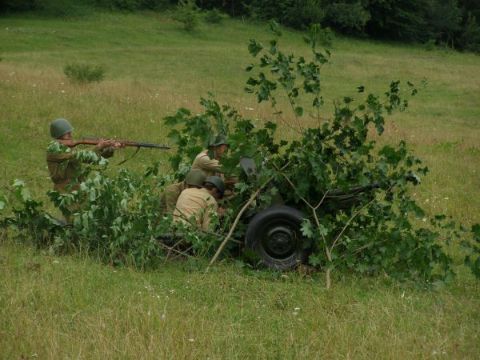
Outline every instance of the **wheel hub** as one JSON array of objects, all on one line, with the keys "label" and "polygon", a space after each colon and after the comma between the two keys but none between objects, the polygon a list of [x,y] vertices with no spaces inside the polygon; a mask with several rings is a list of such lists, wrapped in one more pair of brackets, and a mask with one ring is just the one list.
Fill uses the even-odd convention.
[{"label": "wheel hub", "polygon": [[283,226],[277,226],[269,230],[264,243],[265,249],[268,254],[276,258],[287,258],[295,252],[297,245],[294,232],[290,228]]}]

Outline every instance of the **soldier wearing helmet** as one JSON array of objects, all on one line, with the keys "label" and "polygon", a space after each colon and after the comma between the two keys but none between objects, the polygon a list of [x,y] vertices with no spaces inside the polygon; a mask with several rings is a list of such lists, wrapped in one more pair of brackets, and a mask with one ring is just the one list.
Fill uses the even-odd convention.
[{"label": "soldier wearing helmet", "polygon": [[220,134],[215,137],[215,139],[209,143],[209,149],[204,150],[197,155],[192,165],[192,169],[199,169],[203,171],[207,176],[217,175],[222,173],[221,166],[219,162],[224,153],[227,151],[229,145],[226,136],[222,134]]},{"label": "soldier wearing helmet", "polygon": [[184,181],[172,184],[166,187],[162,195],[161,201],[161,205],[162,209],[167,213],[172,214],[175,208],[178,199],[182,191],[186,189],[188,185],[189,186],[195,186],[202,187],[204,182],[206,178],[204,172],[198,169],[192,169],[186,176]]},{"label": "soldier wearing helmet", "polygon": [[189,224],[197,227],[204,231],[210,230],[212,217],[217,212],[218,208],[217,200],[222,198],[225,188],[222,178],[215,176],[206,178],[204,187],[197,185],[187,185],[187,189],[183,190],[178,199],[173,215],[175,223],[180,223]]},{"label": "soldier wearing helmet", "polygon": [[[54,184],[54,190],[63,193],[78,189],[80,184],[84,179],[85,174],[82,171],[82,162],[87,162],[91,163],[99,160],[103,157],[111,157],[115,148],[122,147],[122,144],[110,141],[101,140],[96,147],[94,152],[88,156],[79,156],[79,152],[61,143],[61,140],[72,140],[72,133],[74,129],[68,120],[60,118],[51,122],[50,127],[50,134],[54,140],[48,145],[46,158],[51,179]],[[86,152],[85,149],[80,151]]]},{"label": "soldier wearing helmet", "polygon": [[220,200],[223,198],[225,191],[225,184],[223,180],[223,179],[218,176],[210,176],[205,179],[204,186],[216,200]]}]

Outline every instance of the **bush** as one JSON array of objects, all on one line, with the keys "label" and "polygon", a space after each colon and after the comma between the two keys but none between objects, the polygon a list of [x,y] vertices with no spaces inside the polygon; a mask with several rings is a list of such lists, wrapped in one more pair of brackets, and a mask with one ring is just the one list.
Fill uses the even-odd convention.
[{"label": "bush", "polygon": [[342,3],[334,3],[328,7],[326,19],[329,24],[343,32],[348,33],[355,33],[362,32],[366,24],[370,19],[370,13],[366,10],[363,7],[359,2],[352,4],[340,2]]},{"label": "bush", "polygon": [[105,70],[103,66],[99,65],[79,64],[67,64],[64,68],[64,73],[71,82],[85,84],[83,83],[99,82],[104,79]]},{"label": "bush", "polygon": [[298,0],[300,1],[288,0],[275,1],[271,0],[264,1],[258,0],[252,1],[251,10],[253,17],[264,20],[275,20],[282,24],[298,29],[303,29],[307,28],[314,23],[320,23],[324,20],[325,13],[320,0]]},{"label": "bush", "polygon": [[183,24],[184,29],[189,32],[193,32],[198,26],[199,21],[198,20],[198,9],[193,0],[180,0],[176,10],[173,16],[173,19]]},{"label": "bush", "polygon": [[207,23],[216,24],[218,24],[222,22],[225,17],[218,9],[214,8],[214,9],[207,11],[207,12],[204,18]]},{"label": "bush", "polygon": [[317,0],[301,0],[293,3],[290,7],[286,9],[284,15],[280,19],[281,22],[286,25],[298,29],[307,29],[311,24],[323,22],[325,15],[325,11],[321,5],[321,1]]}]

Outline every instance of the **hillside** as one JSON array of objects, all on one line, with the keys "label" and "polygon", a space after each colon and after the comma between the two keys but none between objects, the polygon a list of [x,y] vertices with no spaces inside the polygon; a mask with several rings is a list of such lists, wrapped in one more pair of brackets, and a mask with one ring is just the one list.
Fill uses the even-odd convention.
[{"label": "hillside", "polygon": [[[202,262],[169,263],[159,271],[145,273],[102,266],[82,257],[55,257],[36,252],[3,236],[0,241],[0,268],[5,280],[0,283],[0,357],[77,358],[171,358],[415,358],[419,357],[476,358],[480,354],[478,328],[480,321],[479,283],[463,272],[450,284],[427,291],[408,284],[396,284],[385,278],[356,279],[346,274],[335,279],[333,289],[325,291],[321,275],[281,274],[253,271],[227,263],[204,275]],[[45,148],[49,141],[48,126],[51,120],[61,116],[71,120],[78,136],[108,136],[161,143],[168,142],[162,119],[180,107],[199,109],[198,100],[211,90],[219,101],[233,105],[243,114],[264,120],[271,118],[271,110],[243,91],[247,76],[243,69],[251,62],[247,49],[248,39],[269,40],[265,25],[229,20],[222,25],[202,25],[196,33],[187,33],[167,16],[156,13],[128,14],[98,13],[87,18],[68,20],[16,16],[0,18],[0,160],[2,171],[1,187],[16,178],[24,179],[39,197],[51,186],[45,162]],[[332,50],[332,62],[323,69],[323,80],[326,118],[331,112],[335,98],[354,95],[359,84],[374,92],[384,92],[392,79],[420,83],[426,78],[428,84],[410,104],[408,112],[395,115],[382,141],[396,143],[403,138],[432,170],[414,194],[428,212],[442,211],[467,225],[480,222],[480,56],[344,38],[336,38]],[[98,84],[72,85],[63,74],[63,66],[75,62],[106,66],[106,79]],[[123,167],[138,169],[159,159],[167,172],[167,153],[143,151]],[[294,53],[304,53],[302,33],[285,30],[280,43]],[[114,164],[132,153],[128,150],[117,156]],[[284,129],[286,138],[293,135]]]}]

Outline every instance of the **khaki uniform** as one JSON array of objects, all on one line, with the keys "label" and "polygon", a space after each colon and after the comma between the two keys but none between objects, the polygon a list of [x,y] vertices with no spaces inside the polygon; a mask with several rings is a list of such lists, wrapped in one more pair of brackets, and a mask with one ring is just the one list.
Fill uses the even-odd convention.
[{"label": "khaki uniform", "polygon": [[192,165],[192,169],[199,169],[203,171],[207,177],[210,176],[219,175],[221,172],[221,166],[218,160],[210,158],[208,154],[208,150],[204,150],[196,156]]},{"label": "khaki uniform", "polygon": [[[78,190],[80,184],[84,179],[84,174],[82,174],[82,162],[93,163],[93,160],[86,160],[82,161],[77,155],[76,151],[56,141],[52,141],[48,147],[47,150],[46,158],[51,180],[54,184],[54,190],[63,193],[69,192],[74,190]],[[90,157],[90,159],[104,157],[104,158],[113,156],[113,148],[107,148],[100,151],[90,152],[96,155]]]},{"label": "khaki uniform", "polygon": [[[100,151],[92,151],[82,150],[78,152],[56,141],[52,141],[49,145],[47,149],[46,159],[51,179],[54,184],[54,190],[60,193],[66,193],[80,189],[80,183],[85,180],[85,175],[82,171],[82,163],[95,163],[100,161],[102,157],[111,157],[113,154],[113,148],[107,148]],[[82,206],[82,202],[72,204],[67,207],[68,211],[62,211],[66,221],[70,223],[72,219],[71,214],[80,210]]]},{"label": "khaki uniform", "polygon": [[173,213],[174,217],[174,222],[195,225],[199,228],[205,231],[209,230],[213,214],[217,213],[218,206],[217,202],[206,189],[202,188],[201,189],[195,188],[186,188],[180,195],[177,201],[176,207]]},{"label": "khaki uniform", "polygon": [[170,185],[166,187],[162,195],[161,200],[161,206],[163,211],[167,213],[172,214],[173,213],[178,199],[181,193],[185,188],[184,182],[175,183]]}]

